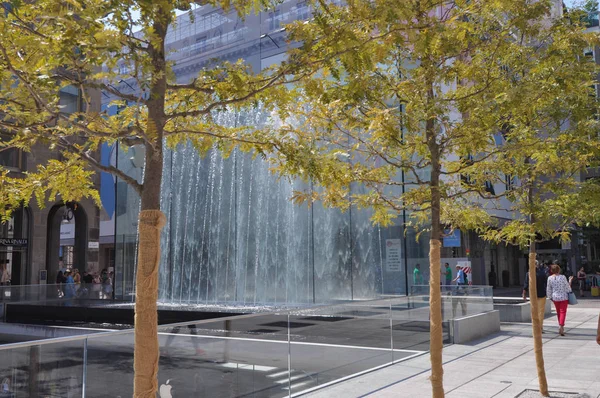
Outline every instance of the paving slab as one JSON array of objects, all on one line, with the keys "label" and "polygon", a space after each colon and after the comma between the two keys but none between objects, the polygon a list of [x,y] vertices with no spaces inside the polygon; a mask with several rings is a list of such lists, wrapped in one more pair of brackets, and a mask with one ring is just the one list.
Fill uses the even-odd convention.
[{"label": "paving slab", "polygon": [[[503,323],[500,332],[486,338],[464,345],[450,345],[444,348],[444,387],[448,397],[475,398],[540,398],[533,347],[531,324],[523,323]],[[569,306],[566,325],[566,336],[559,336],[555,310],[552,316],[547,318],[544,325],[546,332],[543,336],[543,348],[548,382],[553,398],[600,398],[600,347],[595,340],[600,305],[600,301],[588,300],[585,305]],[[429,355],[423,355],[309,394],[310,398],[351,397],[431,397]]]}]

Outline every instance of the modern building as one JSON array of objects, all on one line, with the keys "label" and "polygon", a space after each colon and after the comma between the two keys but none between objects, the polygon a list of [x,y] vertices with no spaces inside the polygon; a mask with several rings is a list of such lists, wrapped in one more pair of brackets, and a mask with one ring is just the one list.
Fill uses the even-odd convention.
[{"label": "modern building", "polygon": [[[413,285],[412,272],[417,264],[421,264],[427,281],[429,244],[425,234],[417,241],[413,230],[404,230],[401,214],[395,226],[384,228],[371,225],[368,211],[352,208],[345,213],[316,205],[311,208],[294,206],[289,200],[294,189],[314,189],[297,182],[280,181],[270,174],[266,164],[236,152],[228,160],[213,152],[202,160],[191,147],[182,147],[165,157],[161,206],[169,220],[163,234],[160,280],[160,300],[167,302],[184,303],[235,302],[261,304],[325,302],[338,299],[360,299],[374,297],[379,294],[407,294]],[[170,29],[167,36],[167,47],[178,82],[188,82],[203,68],[210,68],[215,59],[233,61],[243,59],[258,71],[284,59],[286,48],[284,24],[309,17],[312,13],[306,2],[293,0],[283,2],[270,11],[250,15],[242,22],[233,11],[228,12],[208,6],[199,7],[178,17],[176,26]],[[469,261],[472,267],[473,284],[520,285],[525,277],[526,255],[515,246],[487,244],[470,231],[456,231],[454,235],[444,240],[441,262]],[[140,199],[123,181],[116,181],[115,246],[116,291],[119,296],[131,294],[135,273],[137,218]],[[118,151],[111,162],[141,181],[143,170],[143,148],[133,147],[126,152]],[[233,124],[250,117],[254,123],[263,123],[269,116],[259,110],[251,114],[240,115],[222,114],[223,122]],[[124,92],[136,92],[135,81],[123,81],[118,89]],[[512,181],[489,187],[497,192],[510,188]],[[104,93],[103,107],[114,98]],[[499,222],[509,215],[498,213]]]},{"label": "modern building", "polygon": [[[293,190],[314,188],[278,181],[269,173],[265,164],[238,153],[224,160],[216,152],[201,160],[191,147],[181,148],[165,158],[162,206],[169,220],[163,235],[160,288],[162,300],[180,302],[230,301],[251,303],[320,302],[336,299],[368,298],[380,294],[406,294],[413,283],[411,275],[416,264],[428,264],[428,238],[423,234],[417,242],[413,232],[404,230],[401,214],[395,226],[383,228],[370,225],[368,211],[351,208],[346,214],[317,205],[310,208],[293,206],[288,200]],[[234,13],[204,5],[181,15],[167,34],[167,47],[178,82],[188,82],[203,68],[210,68],[215,59],[234,62],[242,58],[256,71],[282,61],[287,47],[283,24],[309,18],[312,12],[305,1],[289,0],[269,11],[253,14],[242,20]],[[526,269],[526,254],[514,246],[484,242],[471,231],[457,231],[453,237],[444,240],[442,262],[470,261],[472,283],[501,286],[522,285]],[[138,200],[135,193],[121,181],[116,181],[116,250],[115,267],[118,293],[129,294],[133,285],[135,267]],[[540,244],[538,250],[541,260],[558,259],[573,270],[592,256],[600,256],[589,236],[575,231],[572,245],[551,241]],[[133,147],[127,153],[120,151],[111,159],[121,168],[141,180],[143,169],[143,148]],[[232,125],[249,118],[255,123],[262,123],[270,116],[258,110],[251,114],[240,115],[222,114],[223,122]],[[515,181],[508,179],[503,183],[490,184],[489,190],[498,193],[511,188]],[[136,92],[135,81],[122,81],[118,88],[123,92]],[[506,212],[497,211],[493,214],[501,224],[512,217]],[[552,13],[559,16],[564,5],[558,0]],[[104,107],[113,99],[106,93],[103,98]],[[589,170],[584,178],[593,178],[598,171]],[[598,57],[598,50],[593,48],[588,56]],[[496,144],[503,145],[499,134]]]}]

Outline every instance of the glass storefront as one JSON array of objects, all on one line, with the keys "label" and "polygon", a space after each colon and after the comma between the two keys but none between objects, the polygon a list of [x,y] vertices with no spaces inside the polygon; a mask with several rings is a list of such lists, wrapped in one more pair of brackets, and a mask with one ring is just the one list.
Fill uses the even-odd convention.
[{"label": "glass storefront", "polygon": [[10,280],[10,284],[15,285],[25,284],[27,274],[29,235],[29,214],[26,209],[20,208],[13,212],[12,216],[8,221],[0,225],[0,269],[3,273],[5,269]]},{"label": "glass storefront", "polygon": [[[198,303],[225,302],[251,304],[320,303],[342,300],[371,298],[381,294],[405,294],[412,281],[406,276],[407,262],[409,273],[419,261],[425,269],[428,263],[428,237],[422,235],[418,243],[411,231],[403,231],[400,216],[395,226],[385,228],[372,225],[369,211],[353,208],[345,212],[335,209],[327,209],[317,202],[313,207],[294,205],[290,200],[294,191],[315,189],[307,183],[278,178],[270,172],[268,162],[234,150],[228,159],[213,151],[201,158],[190,143],[165,154],[161,206],[168,219],[162,235],[160,274],[160,301],[172,303]],[[137,219],[140,203],[136,193],[122,181],[118,181],[116,209],[116,296],[130,296],[135,278]],[[118,167],[141,181],[143,174],[143,147],[118,152]],[[257,113],[254,122],[262,123],[267,116]],[[235,119],[225,123],[240,123]]]}]

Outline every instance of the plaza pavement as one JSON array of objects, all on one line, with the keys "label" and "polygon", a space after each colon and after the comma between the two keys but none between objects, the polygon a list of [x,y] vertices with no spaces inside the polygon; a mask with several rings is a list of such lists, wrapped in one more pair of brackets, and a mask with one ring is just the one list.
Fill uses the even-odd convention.
[{"label": "plaza pavement", "polygon": [[[443,354],[444,368],[444,386],[447,398],[493,398],[536,397],[540,394],[525,393],[526,390],[538,390],[538,385],[531,328],[531,324],[502,323],[501,332],[469,344],[445,346]],[[566,337],[559,336],[555,311],[546,317],[543,337],[545,366],[551,396],[564,396],[557,392],[575,393],[572,397],[600,398],[600,346],[596,342],[596,333],[600,308],[600,298],[587,298],[579,301],[579,305],[569,306],[566,323]],[[391,366],[308,394],[310,398],[341,397],[395,397],[431,397],[429,354],[424,354]]]}]

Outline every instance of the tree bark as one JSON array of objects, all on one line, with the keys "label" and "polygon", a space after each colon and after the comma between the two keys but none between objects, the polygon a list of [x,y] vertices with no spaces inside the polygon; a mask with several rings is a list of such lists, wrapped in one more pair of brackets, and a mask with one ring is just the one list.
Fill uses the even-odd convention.
[{"label": "tree bark", "polygon": [[158,271],[160,259],[160,236],[162,228],[166,222],[166,217],[160,210],[160,195],[163,167],[163,134],[165,122],[165,99],[167,83],[166,76],[167,69],[165,53],[165,37],[171,17],[171,10],[162,6],[152,16],[154,20],[153,28],[156,38],[148,46],[148,52],[151,58],[152,77],[149,98],[146,103],[148,112],[146,131],[147,139],[146,146],[146,160],[141,197],[141,210],[139,218],[139,241],[136,283],[136,302],[134,340],[134,398],[155,398],[158,387],[158,365],[160,356],[157,326]]},{"label": "tree bark", "polygon": [[545,369],[543,354],[542,329],[542,325],[539,318],[537,294],[536,275],[536,253],[535,240],[532,239],[530,243],[529,256],[529,289],[530,303],[532,322],[532,328],[534,344],[534,349],[537,371],[540,392],[542,396],[549,397],[548,387]]},{"label": "tree bark", "polygon": [[[430,297],[429,301],[430,307],[430,358],[432,369],[431,374],[432,396],[435,398],[443,398],[445,395],[443,385],[443,364],[442,360],[443,344],[443,337],[441,307],[440,266],[441,259],[440,222],[440,203],[439,180],[439,174],[432,172],[432,183],[436,180],[436,185],[432,184],[432,222],[430,244],[430,278],[429,285]],[[438,174],[435,179],[433,174]]]},{"label": "tree bark", "polygon": [[136,282],[136,298],[134,336],[134,398],[154,398],[158,389],[158,371],[159,353],[157,308],[158,288],[158,272],[160,257],[160,236],[162,228],[166,222],[166,216],[159,210],[160,194],[160,176],[162,172],[162,162],[152,161],[148,162],[148,155],[145,175],[154,174],[153,178],[145,178],[145,183],[149,180],[158,181],[157,185],[145,185],[142,200],[142,208],[139,218],[139,237],[138,258]]},{"label": "tree bark", "polygon": [[[443,344],[442,316],[441,311],[440,265],[441,259],[441,225],[440,221],[441,205],[440,178],[441,173],[440,154],[440,149],[436,139],[434,119],[430,118],[426,122],[426,137],[431,159],[431,177],[430,181],[431,199],[431,215],[430,258],[430,279],[429,283],[430,307],[430,359],[432,368],[431,375],[432,394],[433,398],[441,398],[445,396],[443,385],[443,364],[442,360]],[[428,92],[428,99],[432,102],[434,97],[433,88]]]},{"label": "tree bark", "polygon": [[[535,235],[529,240],[529,256],[528,260],[529,278],[529,289],[530,303],[532,322],[532,329],[534,344],[534,352],[536,363],[539,387],[541,395],[545,397],[549,397],[548,387],[543,356],[542,327],[539,318],[537,294],[536,274],[536,255],[537,257]],[[534,186],[535,182],[530,174],[524,183],[528,185],[528,189],[527,193],[529,206],[533,206],[534,200]],[[529,216],[529,220],[530,226],[534,227],[536,220],[535,214],[532,212]],[[528,156],[524,162],[528,164],[532,161]]]}]

